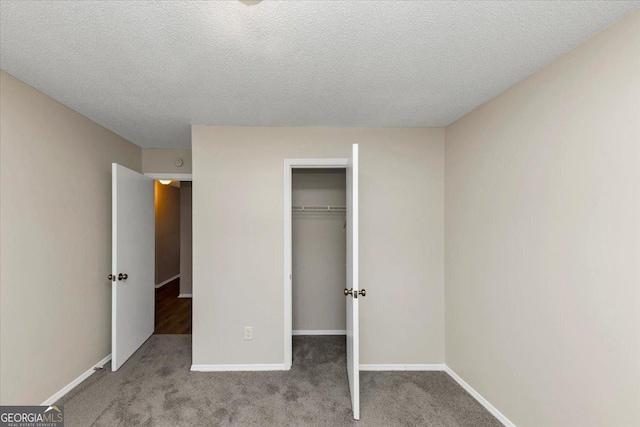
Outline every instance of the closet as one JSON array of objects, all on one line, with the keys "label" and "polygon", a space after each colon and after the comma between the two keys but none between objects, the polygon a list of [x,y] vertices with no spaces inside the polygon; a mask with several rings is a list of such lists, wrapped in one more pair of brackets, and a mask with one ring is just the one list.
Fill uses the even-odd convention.
[{"label": "closet", "polygon": [[346,280],[346,233],[345,229],[346,201],[346,175],[344,169],[294,169],[292,175],[292,287],[293,335],[344,335],[346,327],[345,322],[345,298],[343,292]]}]

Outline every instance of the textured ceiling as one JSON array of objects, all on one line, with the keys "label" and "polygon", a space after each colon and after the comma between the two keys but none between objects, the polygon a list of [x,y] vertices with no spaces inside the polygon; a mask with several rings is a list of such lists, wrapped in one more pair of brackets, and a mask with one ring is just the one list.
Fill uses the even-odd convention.
[{"label": "textured ceiling", "polygon": [[1,1],[0,68],[140,146],[163,148],[190,148],[190,124],[273,126],[408,126],[445,126],[478,106],[640,6],[640,2],[561,1],[555,2],[381,2],[293,1],[160,2],[84,1],[59,2]]}]

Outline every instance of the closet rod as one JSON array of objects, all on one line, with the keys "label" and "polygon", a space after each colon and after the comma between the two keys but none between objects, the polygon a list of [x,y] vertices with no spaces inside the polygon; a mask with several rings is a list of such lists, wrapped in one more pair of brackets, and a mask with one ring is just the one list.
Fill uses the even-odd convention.
[{"label": "closet rod", "polygon": [[346,212],[346,206],[293,206],[292,210],[299,212],[307,211],[314,212]]}]

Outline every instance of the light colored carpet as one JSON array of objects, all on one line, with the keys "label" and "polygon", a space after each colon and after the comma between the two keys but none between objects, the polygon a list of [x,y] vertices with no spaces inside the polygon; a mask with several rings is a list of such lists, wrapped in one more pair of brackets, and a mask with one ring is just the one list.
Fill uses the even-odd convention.
[{"label": "light colored carpet", "polygon": [[269,372],[228,372],[212,373],[190,372],[191,356],[191,335],[154,335],[116,372],[111,372],[109,365],[89,378],[57,403],[65,406],[66,426],[136,426],[351,426],[498,426],[502,425],[444,372],[361,372],[361,420],[357,422],[352,419],[346,367],[345,337],[294,337],[294,362],[291,371]]}]

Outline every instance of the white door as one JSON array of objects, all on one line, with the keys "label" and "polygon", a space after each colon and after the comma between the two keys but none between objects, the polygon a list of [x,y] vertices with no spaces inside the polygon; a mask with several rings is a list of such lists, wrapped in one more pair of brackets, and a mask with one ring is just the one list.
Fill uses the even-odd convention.
[{"label": "white door", "polygon": [[359,361],[359,319],[358,312],[359,296],[358,269],[358,144],[353,144],[352,155],[349,159],[346,172],[347,178],[346,198],[347,202],[347,277],[346,281],[347,287],[346,298],[347,352],[347,367],[354,419],[358,420],[360,416]]},{"label": "white door", "polygon": [[112,272],[114,276],[112,284],[112,370],[116,371],[154,332],[155,288],[154,284],[155,262],[154,183],[152,179],[114,163],[112,169]]}]

